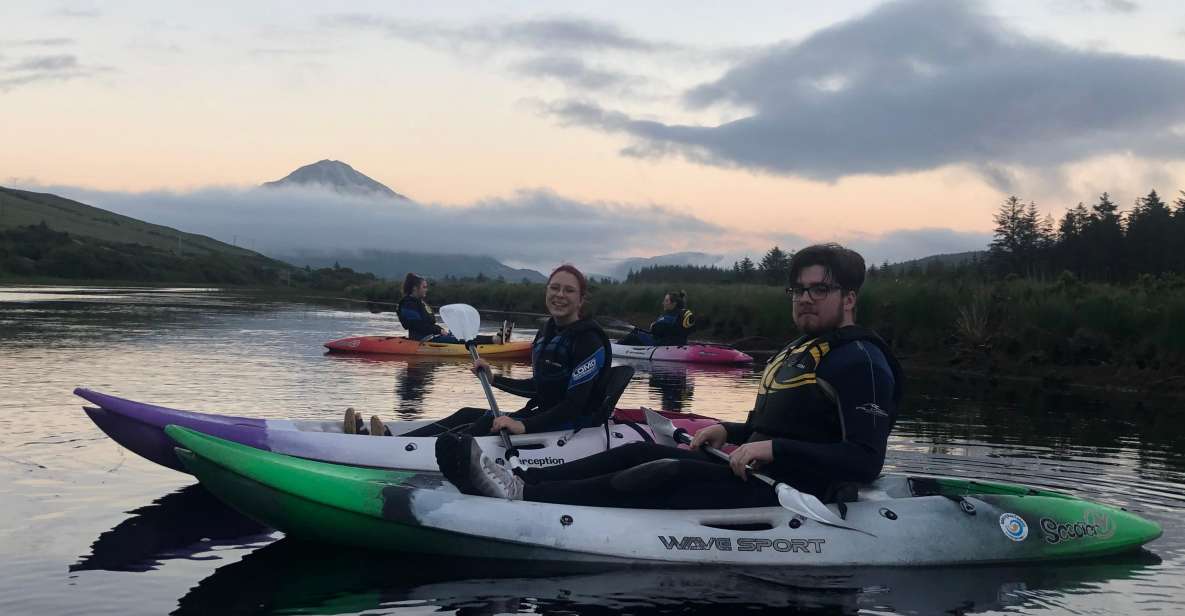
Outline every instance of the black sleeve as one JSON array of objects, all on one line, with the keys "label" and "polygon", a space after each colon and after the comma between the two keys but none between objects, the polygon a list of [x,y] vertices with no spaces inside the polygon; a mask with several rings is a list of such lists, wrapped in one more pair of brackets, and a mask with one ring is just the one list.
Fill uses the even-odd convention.
[{"label": "black sleeve", "polygon": [[746,443],[752,431],[749,420],[743,423],[739,422],[720,422],[725,428],[727,433],[726,440],[728,443],[739,444]]},{"label": "black sleeve", "polygon": [[532,378],[522,379],[518,379],[501,376],[494,376],[492,385],[499,389],[518,396],[530,398],[536,395],[537,391],[535,386],[535,382]]},{"label": "black sleeve", "polygon": [[417,339],[442,333],[442,328],[436,324],[434,318],[428,313],[422,302],[411,299],[404,299],[399,306],[399,320],[412,336]]},{"label": "black sleeve", "polygon": [[611,354],[595,331],[585,330],[574,342],[572,355],[575,359],[565,396],[560,402],[532,416],[522,419],[528,433],[540,432],[561,429],[585,414],[585,409],[592,403],[590,399],[602,374],[608,370]]},{"label": "black sleeve", "polygon": [[780,438],[773,439],[774,460],[770,468],[773,472],[790,476],[807,472],[828,482],[845,481],[869,482],[875,479],[883,467],[888,437],[896,416],[897,409],[894,399],[894,377],[886,359],[879,349],[867,342],[855,341],[833,351],[838,357],[828,357],[817,373],[817,379],[829,385],[837,395],[844,436],[839,443],[818,443]]}]

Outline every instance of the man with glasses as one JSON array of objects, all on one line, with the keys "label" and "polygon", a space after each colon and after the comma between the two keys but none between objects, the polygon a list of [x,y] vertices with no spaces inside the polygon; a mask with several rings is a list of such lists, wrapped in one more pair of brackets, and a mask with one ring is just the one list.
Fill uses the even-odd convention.
[{"label": "man with glasses", "polygon": [[[744,423],[725,422],[698,431],[689,451],[650,443],[633,443],[565,464],[516,474],[481,455],[481,450],[465,439],[438,438],[436,456],[443,472],[462,492],[506,498],[579,505],[683,509],[735,508],[777,505],[776,492],[759,481],[747,481],[746,464],[826,501],[843,500],[850,486],[875,480],[883,465],[887,441],[902,393],[902,373],[888,346],[871,330],[855,325],[857,296],[865,278],[864,260],[858,253],[833,243],[804,247],[790,258],[790,294],[793,320],[802,335],[775,355],[765,367],[754,406]],[[705,455],[700,446],[723,447],[726,442],[737,444],[726,466]]]}]

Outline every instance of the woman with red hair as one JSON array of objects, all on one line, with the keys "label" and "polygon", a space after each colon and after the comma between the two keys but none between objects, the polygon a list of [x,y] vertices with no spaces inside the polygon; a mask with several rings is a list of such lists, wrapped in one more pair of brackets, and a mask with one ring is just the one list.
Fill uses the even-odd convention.
[{"label": "woman with red hair", "polygon": [[528,379],[515,379],[493,374],[488,364],[479,359],[473,371],[484,370],[495,387],[530,399],[523,408],[513,413],[495,418],[489,409],[464,408],[429,425],[408,433],[403,436],[432,436],[471,423],[468,433],[476,435],[495,433],[504,428],[513,434],[530,433],[588,427],[597,421],[597,413],[604,399],[611,360],[611,343],[603,330],[593,319],[582,317],[582,309],[587,296],[587,279],[574,265],[564,264],[553,270],[547,282],[544,301],[550,317],[537,333],[532,345],[532,376]]}]

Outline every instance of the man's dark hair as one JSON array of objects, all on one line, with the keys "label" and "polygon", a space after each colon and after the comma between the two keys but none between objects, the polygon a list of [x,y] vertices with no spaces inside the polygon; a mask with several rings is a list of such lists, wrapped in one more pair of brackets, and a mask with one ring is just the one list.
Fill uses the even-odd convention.
[{"label": "man's dark hair", "polygon": [[864,259],[859,253],[835,243],[827,243],[808,246],[798,251],[790,258],[789,277],[791,285],[796,282],[802,270],[813,265],[821,265],[834,283],[839,285],[846,291],[859,291],[864,281],[866,269]]}]

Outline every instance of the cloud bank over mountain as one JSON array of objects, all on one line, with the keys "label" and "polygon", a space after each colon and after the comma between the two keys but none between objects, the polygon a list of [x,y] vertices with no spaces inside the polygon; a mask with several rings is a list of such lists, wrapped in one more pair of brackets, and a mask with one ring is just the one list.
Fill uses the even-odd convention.
[{"label": "cloud bank over mountain", "polygon": [[578,201],[547,190],[524,190],[507,197],[491,198],[465,205],[437,205],[375,196],[345,195],[326,187],[241,188],[213,187],[190,191],[112,192],[73,187],[25,185],[25,189],[53,193],[146,221],[206,235],[267,254],[291,254],[310,251],[373,250],[487,255],[514,266],[546,270],[561,262],[572,262],[594,273],[610,273],[623,259],[692,251],[723,255],[722,267],[747,254],[756,259],[774,243],[790,251],[812,241],[831,240],[846,242],[865,251],[870,263],[908,259],[937,253],[983,249],[989,238],[985,234],[936,229],[900,230],[878,235],[866,234],[812,239],[782,234],[760,235],[723,227],[666,207]]}]

